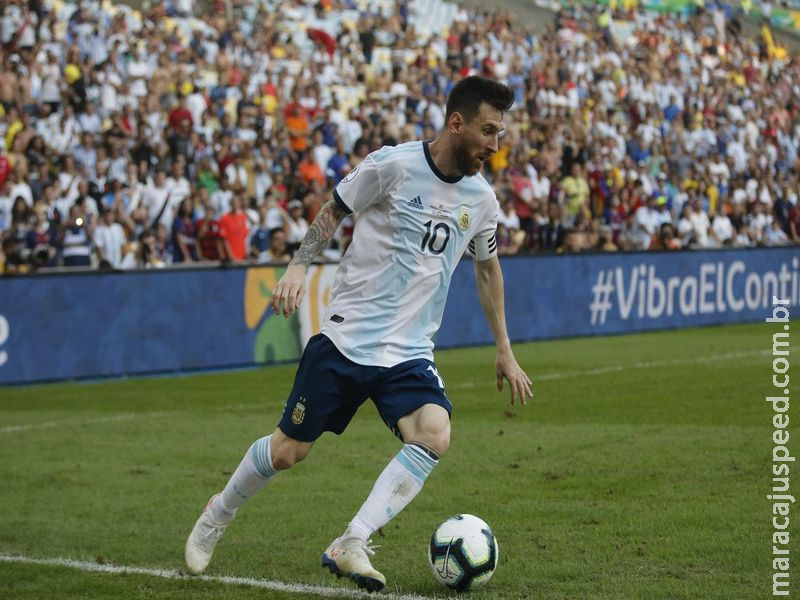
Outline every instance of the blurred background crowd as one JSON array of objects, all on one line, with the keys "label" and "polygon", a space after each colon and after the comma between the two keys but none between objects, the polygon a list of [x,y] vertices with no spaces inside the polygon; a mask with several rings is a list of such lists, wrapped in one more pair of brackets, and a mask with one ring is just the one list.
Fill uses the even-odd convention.
[{"label": "blurred background crowd", "polygon": [[[776,45],[765,28],[759,40],[743,36],[734,8],[707,2],[682,15],[651,13],[633,7],[565,8],[539,32],[524,31],[511,14],[462,8],[439,1],[237,0],[199,5],[193,0],[170,0],[140,12],[104,1],[6,0],[0,20],[0,271],[10,273],[57,267],[129,269],[211,261],[286,263],[334,186],[373,149],[412,140],[434,138],[444,123],[444,100],[456,80],[473,73],[507,82],[517,96],[498,150],[485,170],[501,205],[497,244],[503,254],[761,246],[800,243],[800,155],[800,56]],[[348,217],[324,255],[335,262],[346,251],[354,223]]]}]

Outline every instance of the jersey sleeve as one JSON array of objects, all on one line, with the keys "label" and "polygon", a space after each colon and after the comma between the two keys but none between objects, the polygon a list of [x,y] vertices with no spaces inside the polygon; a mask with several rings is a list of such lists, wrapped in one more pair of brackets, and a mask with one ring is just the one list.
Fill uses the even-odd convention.
[{"label": "jersey sleeve", "polygon": [[489,259],[497,254],[497,247],[496,234],[499,208],[499,204],[495,198],[494,206],[483,223],[483,226],[468,244],[468,253],[472,256],[475,261],[484,261]]},{"label": "jersey sleeve", "polygon": [[371,154],[345,176],[333,190],[333,195],[336,202],[347,213],[363,211],[368,206],[382,197],[383,193],[382,181],[379,171],[379,164]]}]

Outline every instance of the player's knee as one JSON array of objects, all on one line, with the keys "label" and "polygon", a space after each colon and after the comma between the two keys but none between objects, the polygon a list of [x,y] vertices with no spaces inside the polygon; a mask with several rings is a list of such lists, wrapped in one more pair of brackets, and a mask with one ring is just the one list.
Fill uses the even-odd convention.
[{"label": "player's knee", "polygon": [[427,447],[440,457],[448,450],[450,443],[450,425],[448,422],[434,425],[434,424],[424,427],[419,430],[415,440]]},{"label": "player's knee", "polygon": [[432,445],[432,449],[441,457],[446,453],[450,445],[450,428],[449,423],[443,430],[437,433],[434,443]]},{"label": "player's knee", "polygon": [[284,443],[273,449],[272,462],[275,469],[279,471],[288,469],[305,459],[310,449],[302,447],[301,443],[291,441],[292,443]]},{"label": "player's knee", "polygon": [[271,435],[270,451],[273,468],[279,471],[289,469],[306,458],[311,448],[312,443],[298,441],[287,437],[284,434],[280,433]]}]

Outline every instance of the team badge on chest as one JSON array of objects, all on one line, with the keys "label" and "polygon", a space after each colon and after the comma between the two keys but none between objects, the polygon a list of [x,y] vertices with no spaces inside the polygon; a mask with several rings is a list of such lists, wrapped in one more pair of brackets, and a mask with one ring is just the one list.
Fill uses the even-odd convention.
[{"label": "team badge on chest", "polygon": [[305,415],[306,408],[304,403],[305,399],[302,395],[294,407],[291,418],[294,425],[299,425],[303,422]]},{"label": "team badge on chest", "polygon": [[461,231],[464,232],[468,230],[471,224],[471,215],[467,207],[462,206],[460,210],[458,221],[458,226]]}]

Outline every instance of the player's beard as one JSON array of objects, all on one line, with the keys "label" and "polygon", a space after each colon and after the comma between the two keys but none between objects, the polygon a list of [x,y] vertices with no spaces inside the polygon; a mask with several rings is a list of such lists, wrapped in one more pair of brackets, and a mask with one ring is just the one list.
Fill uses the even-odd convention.
[{"label": "player's beard", "polygon": [[470,152],[469,145],[466,141],[463,141],[455,147],[455,156],[457,168],[461,174],[470,177],[476,175],[480,170],[482,166],[482,162],[473,154]]}]

